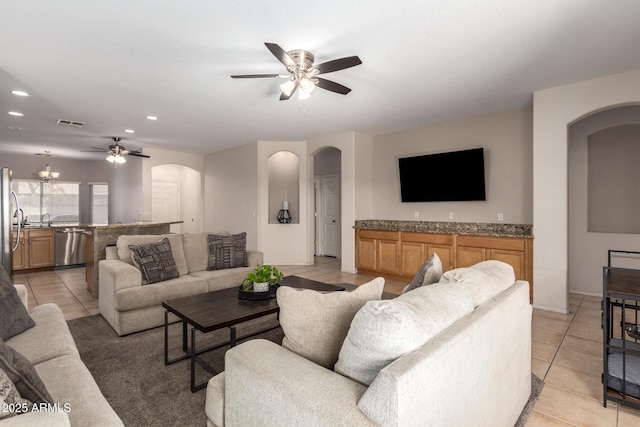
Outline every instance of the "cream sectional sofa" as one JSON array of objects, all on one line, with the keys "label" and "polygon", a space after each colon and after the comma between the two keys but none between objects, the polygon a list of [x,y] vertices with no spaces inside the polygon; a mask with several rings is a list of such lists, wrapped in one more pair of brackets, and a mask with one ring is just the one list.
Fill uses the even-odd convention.
[{"label": "cream sectional sofa", "polygon": [[[248,266],[244,267],[216,270],[207,270],[208,258],[208,234],[226,234],[224,233],[203,232],[191,234],[140,235],[120,235],[115,247],[107,247],[107,259],[99,261],[99,308],[102,315],[120,336],[163,325],[164,317],[163,301],[232,287],[240,285],[248,272],[264,261],[262,252],[247,250]],[[133,265],[129,245],[136,245],[157,242],[165,237],[169,239],[180,277],[142,286],[142,275],[139,269]],[[172,314],[171,321],[178,320]]]},{"label": "cream sectional sofa", "polygon": [[[258,339],[245,342],[227,351],[225,358],[225,371],[211,379],[208,384],[205,407],[208,426],[270,426],[293,425],[318,426],[514,426],[531,393],[531,309],[528,282],[516,281],[512,269],[505,276],[505,266],[492,261],[466,269],[451,270],[443,275],[440,283],[415,289],[389,301],[368,301],[355,315],[333,371],[321,366],[273,342]],[[366,370],[368,357],[385,353],[394,343],[403,345],[430,329],[434,334],[414,349],[383,363],[368,385],[356,371]]]},{"label": "cream sectional sofa", "polygon": [[[57,412],[30,412],[0,420],[0,427],[17,426],[123,426],[123,423],[104,397],[92,376],[81,359],[62,312],[57,305],[49,303],[37,306],[29,313],[36,326],[6,340],[7,344],[25,357],[32,363],[50,395],[61,410]],[[15,287],[24,305],[28,308],[26,286],[17,284]]]}]

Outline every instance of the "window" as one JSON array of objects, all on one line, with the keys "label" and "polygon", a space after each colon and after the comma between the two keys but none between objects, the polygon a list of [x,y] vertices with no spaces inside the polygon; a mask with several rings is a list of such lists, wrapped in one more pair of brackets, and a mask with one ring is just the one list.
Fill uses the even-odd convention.
[{"label": "window", "polygon": [[90,183],[91,195],[91,224],[108,224],[108,211],[109,203],[108,199],[109,197],[108,184],[104,183]]},{"label": "window", "polygon": [[51,222],[52,223],[62,223],[67,222],[78,223],[80,219],[79,212],[79,197],[80,183],[66,182],[43,183],[39,181],[27,180],[12,180],[12,188],[18,195],[20,206],[29,223],[34,224]]}]

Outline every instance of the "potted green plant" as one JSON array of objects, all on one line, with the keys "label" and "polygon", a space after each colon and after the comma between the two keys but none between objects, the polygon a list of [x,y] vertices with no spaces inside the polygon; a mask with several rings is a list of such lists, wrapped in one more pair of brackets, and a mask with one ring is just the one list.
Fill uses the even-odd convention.
[{"label": "potted green plant", "polygon": [[281,272],[275,267],[268,265],[257,265],[253,271],[247,274],[242,286],[242,290],[246,292],[269,292],[269,286],[275,284],[283,278],[283,273]]}]

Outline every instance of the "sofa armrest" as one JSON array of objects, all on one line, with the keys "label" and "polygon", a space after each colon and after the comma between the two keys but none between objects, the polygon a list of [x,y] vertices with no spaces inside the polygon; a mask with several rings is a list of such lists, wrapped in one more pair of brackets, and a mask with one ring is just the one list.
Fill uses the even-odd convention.
[{"label": "sofa armrest", "polygon": [[29,412],[0,420],[0,427],[31,427],[35,426],[44,427],[70,427],[71,425],[68,415],[64,412],[48,412],[45,411],[41,412]]},{"label": "sofa armrest", "polygon": [[142,275],[139,269],[132,265],[119,260],[101,260],[99,263],[99,289],[102,290],[103,288],[108,289],[113,293],[125,288],[140,286],[142,286]]},{"label": "sofa armrest", "polygon": [[[259,339],[254,339],[243,343],[227,351],[225,358],[225,371],[224,412],[226,425],[260,425],[265,426],[288,425],[323,426],[371,426],[376,425],[357,408],[357,403],[366,390],[366,387],[304,358],[270,341]],[[260,404],[246,404],[258,400]]]},{"label": "sofa armrest", "polygon": [[16,288],[17,293],[25,307],[28,311],[28,295],[27,290],[25,285],[19,284],[14,284],[15,290]]},{"label": "sofa armrest", "polygon": [[247,250],[248,262],[248,266],[251,267],[255,267],[255,266],[263,264],[263,252],[254,250]]},{"label": "sofa armrest", "polygon": [[105,255],[106,255],[105,259],[110,260],[115,260],[119,259],[117,248],[116,246],[109,246],[105,247]]}]

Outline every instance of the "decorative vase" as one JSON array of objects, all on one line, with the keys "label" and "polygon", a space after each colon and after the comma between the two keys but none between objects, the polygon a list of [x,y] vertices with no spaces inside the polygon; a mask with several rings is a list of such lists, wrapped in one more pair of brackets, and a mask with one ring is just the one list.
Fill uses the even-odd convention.
[{"label": "decorative vase", "polygon": [[265,282],[261,283],[254,283],[253,286],[253,291],[256,292],[268,292],[269,290],[269,282]]}]

